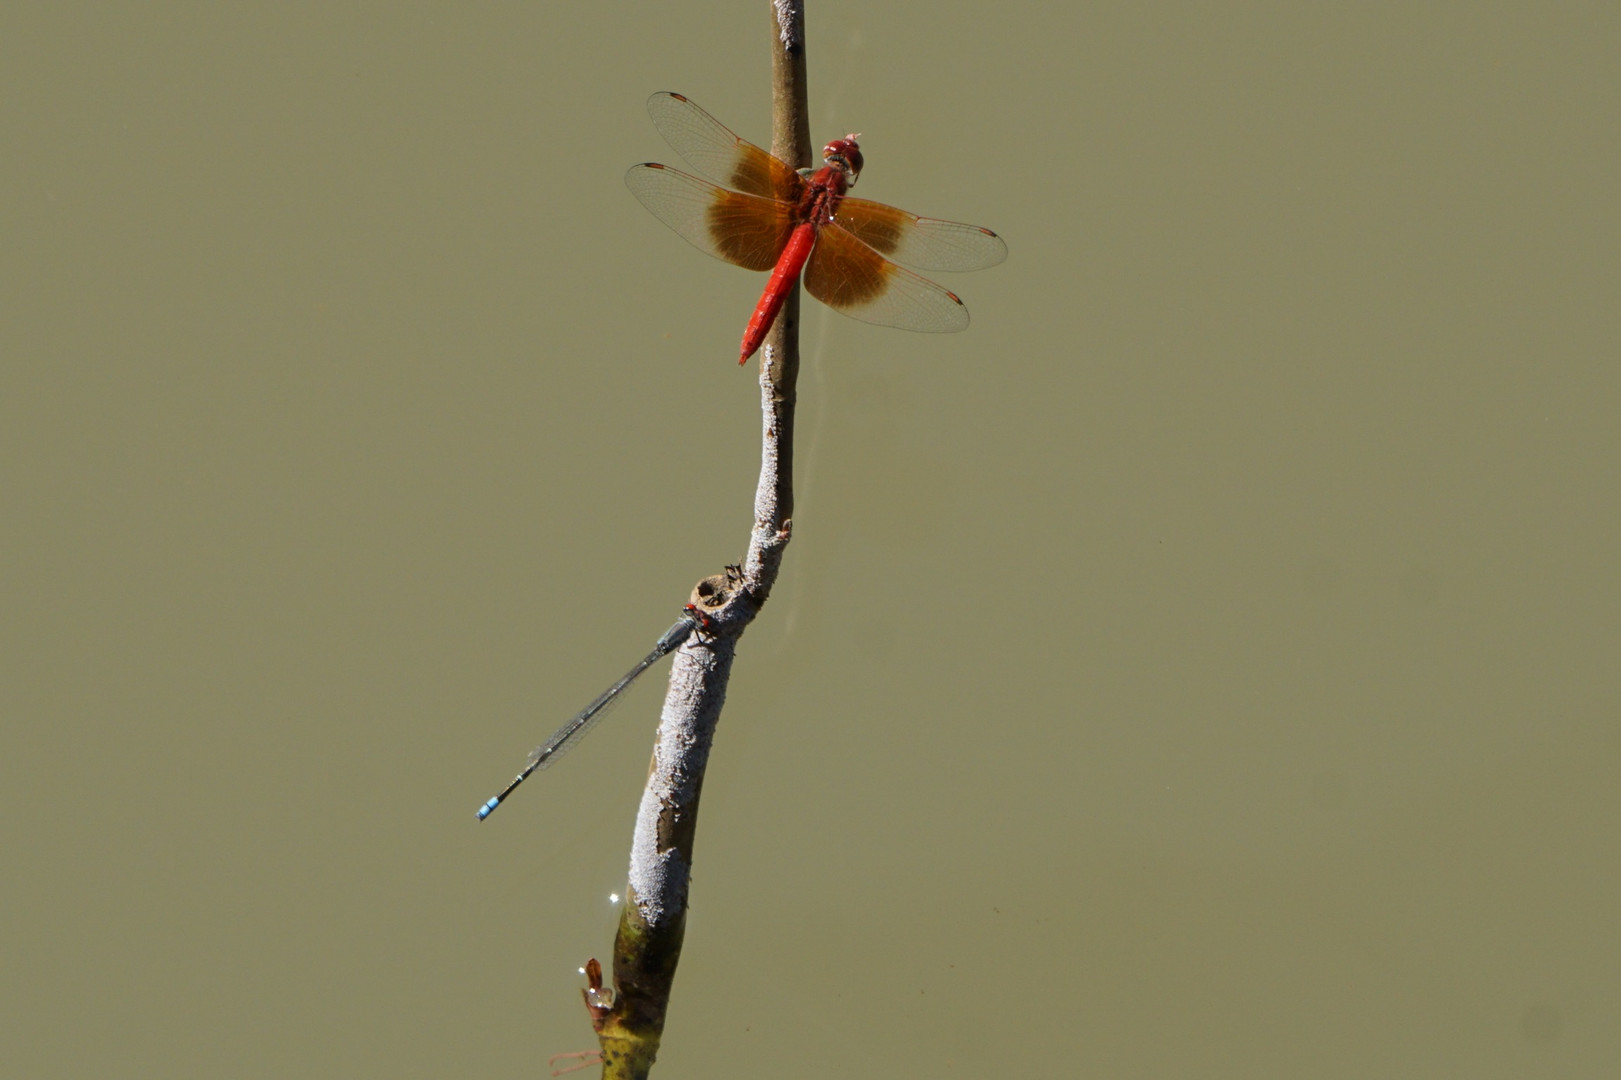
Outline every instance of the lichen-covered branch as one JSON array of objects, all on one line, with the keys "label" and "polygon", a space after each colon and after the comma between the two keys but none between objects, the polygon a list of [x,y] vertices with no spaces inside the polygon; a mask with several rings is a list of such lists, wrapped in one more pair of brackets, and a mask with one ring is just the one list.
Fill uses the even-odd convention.
[{"label": "lichen-covered branch", "polygon": [[[726,694],[737,640],[768,598],[791,533],[794,414],[798,368],[799,289],[793,289],[761,351],[762,457],[747,553],[742,564],[698,583],[691,599],[706,625],[676,651],[649,774],[635,824],[627,897],[614,947],[612,995],[594,987],[587,1004],[603,1050],[603,1077],[627,1080],[646,1078],[656,1056],[684,934],[698,808],[705,768]],[[771,5],[772,26],[773,154],[799,167],[811,165],[802,0],[775,0]]]}]

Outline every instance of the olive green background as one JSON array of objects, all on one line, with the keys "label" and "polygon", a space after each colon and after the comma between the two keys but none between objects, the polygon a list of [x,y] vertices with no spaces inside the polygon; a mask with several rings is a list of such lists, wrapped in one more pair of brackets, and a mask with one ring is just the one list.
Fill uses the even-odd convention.
[{"label": "olive green background", "polygon": [[[1001,231],[1008,263],[944,280],[974,312],[966,334],[913,336],[806,308],[795,535],[776,594],[743,642],[706,787],[687,940],[659,1077],[1610,1077],[1621,1073],[1621,373],[1621,15],[1614,4],[1117,5],[812,3],[813,138],[863,133],[863,196]],[[631,163],[675,160],[642,110],[651,91],[681,90],[751,140],[769,140],[766,4],[12,4],[0,18],[0,948],[5,1074],[23,1077],[537,1076],[550,1054],[593,1046],[575,970],[609,948],[664,666],[585,745],[481,826],[473,815],[542,737],[649,649],[699,578],[742,556],[758,462],[757,370],[732,359],[762,279],[702,256],[644,212],[620,182]]]}]

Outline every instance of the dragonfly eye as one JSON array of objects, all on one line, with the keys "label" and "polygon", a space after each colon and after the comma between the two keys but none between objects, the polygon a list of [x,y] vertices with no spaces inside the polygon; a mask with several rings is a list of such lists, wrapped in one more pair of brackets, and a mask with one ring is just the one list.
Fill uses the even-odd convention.
[{"label": "dragonfly eye", "polygon": [[857,140],[857,136],[853,134],[842,139],[831,142],[824,147],[823,152],[825,163],[839,168],[848,174],[848,183],[853,185],[860,173],[864,164]]}]

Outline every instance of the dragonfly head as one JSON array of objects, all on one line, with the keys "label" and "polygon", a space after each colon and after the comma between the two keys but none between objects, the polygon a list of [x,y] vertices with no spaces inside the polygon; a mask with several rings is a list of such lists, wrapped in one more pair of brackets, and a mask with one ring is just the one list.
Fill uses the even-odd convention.
[{"label": "dragonfly head", "polygon": [[823,149],[824,163],[839,170],[845,174],[847,185],[854,185],[863,167],[863,158],[857,141],[860,133],[852,133],[841,139],[830,142]]}]

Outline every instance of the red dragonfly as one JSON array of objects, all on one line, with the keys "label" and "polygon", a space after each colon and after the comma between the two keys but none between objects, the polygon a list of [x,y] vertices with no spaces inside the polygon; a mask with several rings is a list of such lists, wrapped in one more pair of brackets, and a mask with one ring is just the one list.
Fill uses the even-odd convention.
[{"label": "red dragonfly", "polygon": [[727,187],[654,163],[636,165],[625,176],[631,192],[655,215],[689,242],[720,259],[752,270],[773,271],[742,340],[740,364],[757,351],[802,269],[806,291],[833,309],[861,321],[924,332],[956,332],[968,327],[968,310],[954,293],[901,267],[896,262],[931,271],[970,271],[997,265],[1007,257],[1006,243],[989,229],[919,216],[890,206],[846,195],[864,165],[855,133],[826,144],[821,169],[800,171],[739,137],[681,94],[662,92],[650,97],[647,108],[659,133],[691,166]]}]

